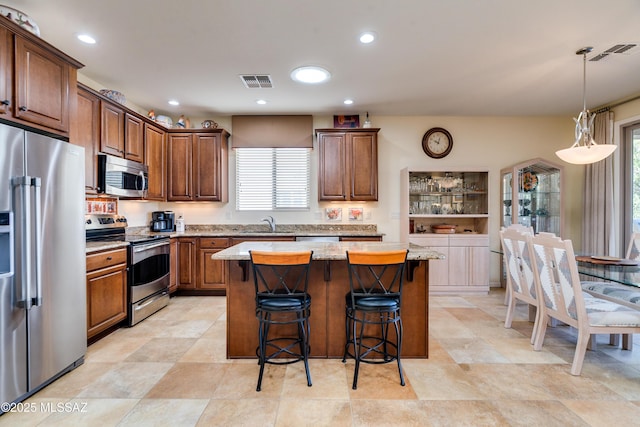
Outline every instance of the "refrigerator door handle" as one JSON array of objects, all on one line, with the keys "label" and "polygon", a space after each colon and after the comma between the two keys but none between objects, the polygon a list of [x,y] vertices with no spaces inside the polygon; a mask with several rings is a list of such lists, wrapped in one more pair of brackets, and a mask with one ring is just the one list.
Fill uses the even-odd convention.
[{"label": "refrigerator door handle", "polygon": [[12,182],[14,189],[18,187],[21,194],[22,204],[22,218],[20,222],[21,229],[22,243],[18,245],[21,250],[21,260],[20,267],[21,275],[19,295],[18,294],[18,289],[16,289],[16,306],[20,308],[31,309],[31,294],[30,290],[31,276],[31,265],[29,261],[31,250],[31,234],[30,219],[31,215],[30,210],[30,195],[31,177],[27,176],[20,177],[13,177]]},{"label": "refrigerator door handle", "polygon": [[31,186],[34,187],[34,205],[33,203],[35,214],[35,257],[34,261],[36,289],[36,294],[32,299],[32,306],[41,306],[43,301],[42,286],[42,218],[41,211],[41,177],[32,177],[31,182]]}]

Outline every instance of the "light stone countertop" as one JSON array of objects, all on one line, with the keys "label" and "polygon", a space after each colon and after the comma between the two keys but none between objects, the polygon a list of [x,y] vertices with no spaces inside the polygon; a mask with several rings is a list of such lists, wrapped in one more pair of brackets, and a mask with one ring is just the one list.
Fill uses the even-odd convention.
[{"label": "light stone countertop", "polygon": [[313,250],[312,260],[346,260],[346,251],[371,251],[369,252],[409,249],[407,260],[414,260],[445,259],[443,254],[426,247],[411,244],[382,242],[274,242],[265,241],[261,242],[244,242],[213,254],[211,258],[217,260],[250,260],[249,250],[280,252],[300,251]]}]

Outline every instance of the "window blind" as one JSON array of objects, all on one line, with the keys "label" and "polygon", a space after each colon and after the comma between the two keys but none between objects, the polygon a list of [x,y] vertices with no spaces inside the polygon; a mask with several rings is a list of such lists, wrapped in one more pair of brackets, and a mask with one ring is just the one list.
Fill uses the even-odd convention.
[{"label": "window blind", "polygon": [[288,210],[304,210],[309,209],[310,195],[310,149],[304,148],[238,148],[236,152],[236,209],[240,211],[254,210],[265,211]]}]

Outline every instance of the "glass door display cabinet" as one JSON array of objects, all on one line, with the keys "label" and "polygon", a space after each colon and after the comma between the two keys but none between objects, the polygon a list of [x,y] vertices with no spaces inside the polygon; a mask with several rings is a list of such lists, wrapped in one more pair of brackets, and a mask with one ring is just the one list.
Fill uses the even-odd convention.
[{"label": "glass door display cabinet", "polygon": [[501,170],[501,226],[507,227],[512,224],[520,224],[528,227],[532,227],[535,233],[548,232],[563,236],[562,182],[563,166],[542,159],[536,158]]}]

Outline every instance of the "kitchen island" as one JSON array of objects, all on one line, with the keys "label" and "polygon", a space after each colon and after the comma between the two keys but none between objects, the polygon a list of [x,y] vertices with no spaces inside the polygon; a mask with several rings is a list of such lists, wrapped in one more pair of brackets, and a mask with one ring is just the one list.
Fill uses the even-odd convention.
[{"label": "kitchen island", "polygon": [[227,358],[256,358],[257,334],[257,322],[255,314],[255,291],[250,265],[249,250],[281,252],[313,250],[309,282],[309,292],[312,298],[310,347],[312,357],[342,358],[345,342],[345,296],[349,290],[349,280],[345,251],[382,251],[409,249],[406,276],[403,290],[402,315],[404,330],[402,356],[410,358],[428,358],[428,304],[429,300],[428,277],[428,260],[433,259],[444,259],[443,255],[428,248],[400,243],[366,242],[260,242],[244,242],[213,254],[211,259],[224,260],[227,264],[226,272],[227,324]]}]

